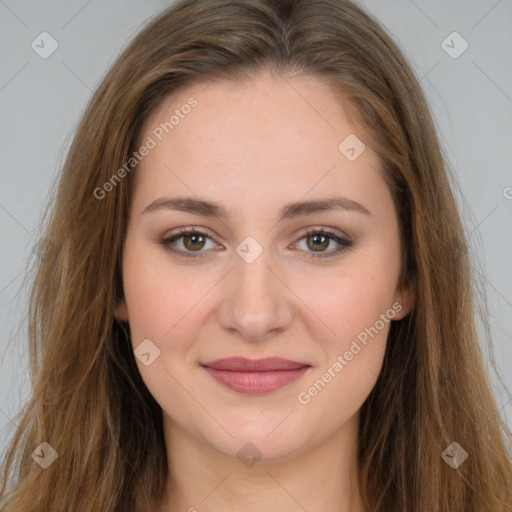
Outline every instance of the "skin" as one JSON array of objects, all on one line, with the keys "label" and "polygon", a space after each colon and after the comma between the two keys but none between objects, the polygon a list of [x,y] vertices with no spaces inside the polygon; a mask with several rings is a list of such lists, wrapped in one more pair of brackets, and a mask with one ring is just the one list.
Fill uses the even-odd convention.
[{"label": "skin", "polygon": [[[401,307],[392,320],[402,319],[410,310],[409,289],[399,288],[400,254],[399,224],[392,198],[382,177],[378,157],[368,146],[355,161],[349,161],[337,148],[348,135],[358,131],[349,122],[343,105],[326,85],[311,76],[287,79],[263,72],[246,84],[224,81],[196,83],[169,96],[147,119],[140,136],[141,143],[192,96],[199,102],[143,159],[134,174],[135,184],[123,256],[124,301],[117,306],[116,318],[129,322],[133,347],[150,338],[161,353],[148,367],[136,360],[143,380],[163,410],[166,447],[175,502],[162,504],[161,510],[213,510],[338,512],[360,510],[356,478],[356,453],[359,410],[375,384],[384,357],[389,321],[307,404],[300,403],[297,396],[312,386],[350,348],[352,341],[397,302]],[[301,378],[272,393],[256,396],[235,392],[216,382],[199,363],[232,356],[257,358],[278,356],[311,365]],[[325,211],[280,221],[277,216],[284,205],[293,201],[320,199],[339,194],[364,205],[372,215],[346,210]],[[220,203],[232,216],[223,219],[163,208],[144,213],[144,209],[159,197],[184,195]],[[200,241],[181,238],[172,243],[172,247],[204,256],[193,259],[173,254],[158,242],[182,227],[195,227],[212,238]],[[338,245],[333,239],[315,250],[314,236],[303,236],[304,228],[325,228],[353,241],[353,246],[335,255]],[[264,251],[250,264],[235,251],[248,235],[254,238]],[[250,441],[263,457],[250,468],[237,456],[237,452]],[[309,259],[307,254],[333,254],[323,259]]]}]

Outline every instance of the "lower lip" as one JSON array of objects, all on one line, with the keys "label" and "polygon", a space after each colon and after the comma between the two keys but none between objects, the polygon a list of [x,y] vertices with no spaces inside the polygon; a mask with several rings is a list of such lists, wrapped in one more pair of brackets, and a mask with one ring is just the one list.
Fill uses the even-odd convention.
[{"label": "lower lip", "polygon": [[298,379],[306,372],[309,367],[303,367],[298,369],[288,370],[263,371],[255,372],[246,372],[222,370],[215,369],[208,367],[203,367],[216,381],[234,391],[247,394],[257,395],[264,394],[277,390]]}]

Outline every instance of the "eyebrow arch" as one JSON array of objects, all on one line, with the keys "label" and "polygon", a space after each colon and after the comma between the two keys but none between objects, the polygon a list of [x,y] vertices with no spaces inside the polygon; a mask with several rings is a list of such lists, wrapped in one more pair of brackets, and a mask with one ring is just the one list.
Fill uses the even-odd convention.
[{"label": "eyebrow arch", "polygon": [[[328,211],[339,210],[353,211],[371,216],[370,211],[364,206],[357,202],[342,196],[333,196],[323,199],[307,201],[293,202],[286,205],[282,208],[279,217],[279,221],[286,220],[305,215]],[[194,214],[210,217],[225,218],[230,218],[230,213],[220,205],[216,203],[192,197],[162,197],[154,201],[144,208],[142,214],[165,209],[188,212]]]}]

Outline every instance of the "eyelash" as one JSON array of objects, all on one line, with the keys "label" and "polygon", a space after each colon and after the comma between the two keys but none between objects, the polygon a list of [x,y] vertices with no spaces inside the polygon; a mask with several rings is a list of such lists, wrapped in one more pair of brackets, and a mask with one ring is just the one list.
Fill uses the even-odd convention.
[{"label": "eyelash", "polygon": [[[316,259],[325,259],[333,257],[345,251],[353,246],[353,242],[347,239],[342,238],[330,231],[325,229],[312,229],[310,228],[303,232],[297,242],[311,235],[322,235],[338,243],[340,245],[336,249],[323,253],[308,252],[309,254],[305,258]],[[199,254],[199,252],[205,252],[199,250],[197,255],[190,251],[183,251],[172,248],[169,244],[187,235],[195,234],[203,236],[211,240],[214,240],[205,233],[192,228],[181,228],[179,232],[163,239],[159,242],[165,249],[175,254],[189,258],[200,258],[205,257]]]}]

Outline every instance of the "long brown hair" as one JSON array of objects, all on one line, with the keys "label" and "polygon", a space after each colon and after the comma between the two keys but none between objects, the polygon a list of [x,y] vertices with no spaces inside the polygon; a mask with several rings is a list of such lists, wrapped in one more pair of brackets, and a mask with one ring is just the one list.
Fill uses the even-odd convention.
[{"label": "long brown hair", "polygon": [[[162,502],[168,474],[160,408],[143,383],[132,352],[127,326],[114,319],[115,304],[122,298],[121,259],[134,173],[128,170],[99,200],[97,191],[131,158],[144,119],[168,95],[191,82],[216,78],[248,78],[267,68],[277,72],[284,78],[296,75],[312,76],[325,81],[352,107],[355,122],[368,133],[367,145],[379,155],[399,215],[403,245],[402,277],[415,293],[411,314],[392,324],[381,375],[361,411],[358,457],[360,489],[367,511],[422,512],[501,512],[512,509],[512,467],[508,445],[512,436],[499,414],[484,365],[476,325],[476,295],[467,242],[452,190],[455,180],[443,157],[432,117],[417,79],[396,44],[370,15],[348,0],[180,0],[152,19],[118,58],[91,99],[79,125],[65,163],[39,251],[29,305],[29,331],[33,394],[15,419],[19,424],[5,457],[0,492],[4,512],[102,511],[131,512],[155,509]],[[440,455],[454,441],[468,452],[468,459],[457,468],[450,467]],[[33,461],[32,454],[45,441],[59,454],[45,470]]]}]

